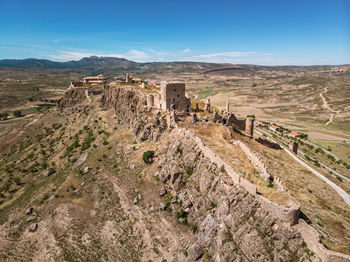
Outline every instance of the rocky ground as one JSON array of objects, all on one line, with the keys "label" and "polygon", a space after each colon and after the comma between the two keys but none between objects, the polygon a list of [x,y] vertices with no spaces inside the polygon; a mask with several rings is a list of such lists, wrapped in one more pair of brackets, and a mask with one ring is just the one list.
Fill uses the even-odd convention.
[{"label": "rocky ground", "polygon": [[[307,246],[297,231],[264,209],[255,198],[243,189],[234,185],[224,170],[205,157],[192,140],[177,135],[169,130],[169,124],[161,113],[147,111],[141,96],[131,92],[109,89],[103,97],[93,97],[90,105],[77,94],[72,95],[74,101],[67,99],[60,100],[60,109],[52,109],[36,119],[28,119],[26,123],[15,123],[2,129],[1,166],[0,225],[0,257],[2,261],[243,261],[315,261],[316,256]],[[154,156],[143,160],[145,151],[154,151]]]}]

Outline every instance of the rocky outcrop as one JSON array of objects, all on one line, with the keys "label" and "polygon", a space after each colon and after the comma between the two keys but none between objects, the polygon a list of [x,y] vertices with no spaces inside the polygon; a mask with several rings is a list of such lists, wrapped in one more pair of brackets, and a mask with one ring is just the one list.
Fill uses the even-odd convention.
[{"label": "rocky outcrop", "polygon": [[178,199],[177,204],[172,204],[172,208],[179,214],[179,221],[187,223],[196,229],[196,237],[198,246],[206,249],[211,256],[217,261],[285,261],[294,257],[302,260],[310,257],[303,245],[303,240],[300,234],[288,224],[267,208],[267,203],[263,204],[257,196],[250,194],[242,187],[235,184],[225,170],[209,159],[190,135],[178,136],[177,132],[173,132],[171,142],[165,143],[158,152],[158,164],[159,170],[157,174],[159,180],[168,186],[168,191]]},{"label": "rocky outcrop", "polygon": [[[189,260],[198,260],[207,255],[217,261],[300,261],[321,259],[323,261],[349,261],[349,256],[326,250],[319,241],[318,234],[313,228],[302,221],[297,224],[299,217],[299,205],[282,207],[274,203],[258,194],[255,186],[235,172],[232,168],[208,148],[200,139],[187,130],[179,128],[176,123],[176,115],[164,114],[147,107],[147,100],[145,95],[129,87],[110,87],[105,89],[102,98],[102,106],[108,109],[113,107],[117,120],[128,126],[132,131],[138,141],[150,140],[154,142],[158,140],[165,131],[168,136],[156,153],[155,164],[158,168],[156,175],[164,188],[160,194],[163,198],[171,197],[166,203],[161,203],[161,210],[173,210],[179,222],[189,226],[193,229],[195,241],[188,246]],[[68,94],[59,104],[63,106],[69,105],[80,99],[79,94]]]},{"label": "rocky outcrop", "polygon": [[86,99],[85,90],[86,89],[80,88],[73,88],[75,89],[70,89],[66,91],[65,95],[58,101],[58,106],[61,108],[69,107],[74,106],[80,103]]},{"label": "rocky outcrop", "polygon": [[131,88],[125,87],[121,87],[117,88],[113,87],[107,87],[102,98],[102,106],[106,108],[113,108],[118,119],[125,124],[129,126],[133,133],[139,141],[149,140],[154,142],[158,140],[161,135],[167,128],[167,123],[166,116],[159,111],[154,111],[147,107],[147,98],[143,94],[139,93]]}]

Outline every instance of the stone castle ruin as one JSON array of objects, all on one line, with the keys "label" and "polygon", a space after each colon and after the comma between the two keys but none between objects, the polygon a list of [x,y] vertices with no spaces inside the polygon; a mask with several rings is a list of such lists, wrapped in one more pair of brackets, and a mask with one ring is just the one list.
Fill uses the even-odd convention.
[{"label": "stone castle ruin", "polygon": [[[176,82],[162,84],[160,92],[149,93],[141,92],[132,87],[108,87],[104,90],[101,100],[102,106],[106,109],[113,108],[116,117],[123,123],[130,128],[137,141],[148,141],[155,142],[161,140],[163,132],[169,140],[160,147],[156,160],[157,172],[154,174],[170,193],[178,195],[183,209],[187,215],[188,223],[198,226],[196,234],[196,245],[206,248],[209,254],[221,261],[243,261],[231,259],[236,244],[249,261],[285,261],[293,256],[299,257],[303,260],[318,261],[349,261],[349,256],[328,250],[323,246],[315,229],[300,218],[300,204],[291,198],[288,205],[280,205],[271,201],[257,192],[257,187],[234,169],[207,146],[200,137],[184,127],[177,125],[178,119],[176,115],[178,111],[191,111],[190,100],[185,95],[185,84]],[[253,136],[254,118],[239,119],[226,108],[225,114],[214,112],[212,116],[193,113],[190,118],[194,124],[211,121],[221,124],[249,136]],[[267,167],[260,157],[249,148],[241,142],[236,142],[246,155],[261,176],[265,179],[274,182],[279,191],[284,191],[282,181],[277,177],[273,177],[273,181]],[[209,205],[214,202],[219,205],[207,212]],[[185,167],[192,167],[190,180]],[[316,254],[311,256],[306,251],[306,246]],[[224,236],[230,236],[235,241],[226,241]],[[67,94],[71,96],[67,100],[77,98],[72,94]],[[270,246],[265,250],[266,242]],[[283,249],[287,243],[289,248]],[[61,105],[70,104],[61,102]],[[170,125],[168,119],[172,120]]]},{"label": "stone castle ruin", "polygon": [[160,93],[148,94],[147,99],[147,107],[159,109],[165,112],[174,111],[183,111],[190,112],[190,99],[186,97],[185,92],[185,83],[177,82],[169,82],[171,83],[161,82],[161,88]]}]

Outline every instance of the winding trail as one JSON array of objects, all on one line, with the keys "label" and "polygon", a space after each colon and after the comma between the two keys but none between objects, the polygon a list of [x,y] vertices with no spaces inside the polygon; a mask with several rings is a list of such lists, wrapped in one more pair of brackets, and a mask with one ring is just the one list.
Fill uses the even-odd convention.
[{"label": "winding trail", "polygon": [[85,95],[89,102],[91,103],[92,102],[88,94],[88,90],[85,90]]},{"label": "winding trail", "polygon": [[328,90],[326,86],[323,91],[323,92],[320,93],[320,97],[322,98],[323,102],[323,107],[329,111],[331,112],[331,114],[330,118],[326,124],[324,125],[329,125],[333,120],[336,114],[338,114],[340,111],[333,110],[329,105],[324,96],[324,95]]}]

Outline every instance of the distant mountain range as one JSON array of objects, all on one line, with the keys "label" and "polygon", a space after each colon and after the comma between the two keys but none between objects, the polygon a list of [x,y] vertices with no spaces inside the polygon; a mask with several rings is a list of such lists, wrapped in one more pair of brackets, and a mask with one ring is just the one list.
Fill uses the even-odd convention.
[{"label": "distant mountain range", "polygon": [[199,62],[155,62],[139,63],[122,58],[110,57],[103,57],[91,56],[76,61],[60,62],[56,62],[44,59],[29,58],[27,59],[8,59],[0,60],[0,68],[32,69],[42,69],[81,70],[90,70],[102,72],[108,72],[120,70],[120,71],[127,70],[136,71],[141,70],[145,72],[153,71],[190,72],[211,72],[233,70],[244,70],[247,72],[256,72],[261,70],[268,71],[285,71],[294,70],[298,71],[309,70],[320,70],[328,69],[336,66],[268,66],[246,65],[240,65]]},{"label": "distant mountain range", "polygon": [[103,69],[107,70],[120,69],[144,69],[144,70],[160,68],[163,69],[167,68],[172,69],[183,69],[187,68],[203,70],[208,70],[220,67],[226,67],[231,65],[229,64],[201,63],[202,62],[158,62],[140,63],[128,60],[123,58],[109,57],[104,57],[90,56],[77,61],[60,62],[56,62],[44,59],[29,58],[27,59],[8,59],[0,60],[0,67],[15,68],[29,68],[52,69]]}]

